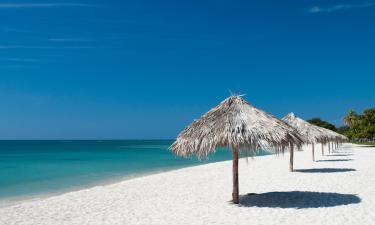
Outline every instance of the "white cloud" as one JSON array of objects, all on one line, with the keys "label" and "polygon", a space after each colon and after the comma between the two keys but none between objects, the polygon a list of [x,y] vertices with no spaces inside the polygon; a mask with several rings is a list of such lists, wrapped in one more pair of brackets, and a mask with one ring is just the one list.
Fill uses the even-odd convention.
[{"label": "white cloud", "polygon": [[0,45],[0,49],[95,49],[99,47],[89,46],[53,46],[34,46],[16,45]]},{"label": "white cloud", "polygon": [[320,13],[324,12],[328,13],[343,10],[345,10],[357,8],[365,8],[375,6],[375,3],[373,2],[371,3],[352,4],[344,4],[336,5],[329,7],[327,7],[323,8],[319,6],[315,6],[309,9],[309,13]]},{"label": "white cloud", "polygon": [[61,2],[63,3],[0,3],[0,9],[8,9],[27,8],[47,8],[66,7],[91,7],[94,5],[79,3],[65,3]]},{"label": "white cloud", "polygon": [[315,6],[313,7],[308,11],[311,13],[316,13],[321,12],[321,10],[319,6]]},{"label": "white cloud", "polygon": [[81,38],[49,38],[48,41],[55,42],[90,42],[93,40]]},{"label": "white cloud", "polygon": [[29,58],[0,58],[0,61],[18,62],[40,62],[44,60]]}]

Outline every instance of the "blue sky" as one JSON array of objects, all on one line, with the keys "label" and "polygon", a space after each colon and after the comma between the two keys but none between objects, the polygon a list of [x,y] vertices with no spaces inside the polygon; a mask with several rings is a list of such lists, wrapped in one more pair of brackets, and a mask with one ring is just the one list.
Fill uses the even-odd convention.
[{"label": "blue sky", "polygon": [[147,0],[127,1],[123,0],[59,1],[0,1],[0,101],[2,106],[0,112],[0,139],[139,139],[174,138],[182,128],[228,96],[230,92],[246,94],[245,98],[255,106],[280,117],[292,111],[303,118],[320,117],[340,126],[344,114],[350,109],[360,111],[367,107],[375,107],[375,1],[315,1],[311,0],[297,1],[167,1]]}]

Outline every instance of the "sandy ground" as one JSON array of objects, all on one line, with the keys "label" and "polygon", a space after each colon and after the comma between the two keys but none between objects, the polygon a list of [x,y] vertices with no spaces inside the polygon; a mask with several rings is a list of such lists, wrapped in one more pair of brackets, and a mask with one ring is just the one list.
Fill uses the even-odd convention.
[{"label": "sandy ground", "polygon": [[[136,224],[178,225],[185,224],[283,224],[318,224],[322,225],[375,224],[375,148],[362,147],[346,144],[330,155],[322,157],[320,153],[320,146],[316,147],[317,162],[312,162],[310,149],[295,154],[295,164],[296,172],[288,172],[288,153],[284,156],[268,156],[258,157],[248,163],[244,159],[240,159],[240,205],[231,205],[231,161],[198,166],[129,180],[106,186],[101,186],[48,198],[26,202],[0,209],[0,225],[23,224],[43,225],[74,224],[80,225],[89,224],[127,225]],[[248,193],[257,193],[249,196]]]}]

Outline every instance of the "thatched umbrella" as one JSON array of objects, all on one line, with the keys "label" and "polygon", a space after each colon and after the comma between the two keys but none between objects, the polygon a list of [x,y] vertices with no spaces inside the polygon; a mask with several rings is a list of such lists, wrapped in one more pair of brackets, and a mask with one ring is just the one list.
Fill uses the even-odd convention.
[{"label": "thatched umbrella", "polygon": [[297,130],[302,136],[305,140],[305,143],[313,145],[312,146],[312,158],[314,162],[315,160],[314,145],[316,143],[321,143],[322,145],[327,142],[328,135],[316,126],[298,117],[296,117],[294,113],[289,113],[289,114],[285,116],[282,120]]},{"label": "thatched umbrella", "polygon": [[338,143],[341,143],[348,140],[348,138],[347,137],[343,135],[328,129],[322,127],[318,127],[325,133],[326,133],[328,142],[328,146],[329,152],[335,148],[334,145],[335,144],[336,144],[336,148],[338,147]]},{"label": "thatched umbrella", "polygon": [[303,143],[302,137],[292,128],[268,113],[258,109],[251,105],[239,96],[231,96],[203,115],[200,119],[196,120],[182,131],[170,148],[176,154],[183,157],[187,157],[194,155],[201,159],[207,157],[209,153],[215,152],[216,148],[221,147],[225,147],[232,148],[233,164],[233,203],[238,204],[239,200],[238,173],[238,150],[255,152],[261,149],[270,149],[277,153],[282,152],[288,148],[293,150],[293,146],[300,148]]},{"label": "thatched umbrella", "polygon": [[348,137],[344,136],[346,135],[339,134],[339,144],[340,144],[344,142],[349,140]]}]

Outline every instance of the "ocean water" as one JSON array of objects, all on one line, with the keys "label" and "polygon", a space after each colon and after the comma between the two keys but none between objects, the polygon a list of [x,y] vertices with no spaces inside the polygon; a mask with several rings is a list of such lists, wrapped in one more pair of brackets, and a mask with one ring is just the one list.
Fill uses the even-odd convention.
[{"label": "ocean water", "polygon": [[[231,152],[223,149],[218,150],[215,154],[211,155],[208,160],[200,161],[195,158],[186,159],[178,157],[171,153],[168,148],[173,141],[163,140],[155,141],[0,141],[0,203],[17,200],[61,193],[93,186],[100,184],[109,183],[124,179],[191,166],[207,163],[227,160],[231,160]],[[261,151],[260,155],[267,154]]]}]

